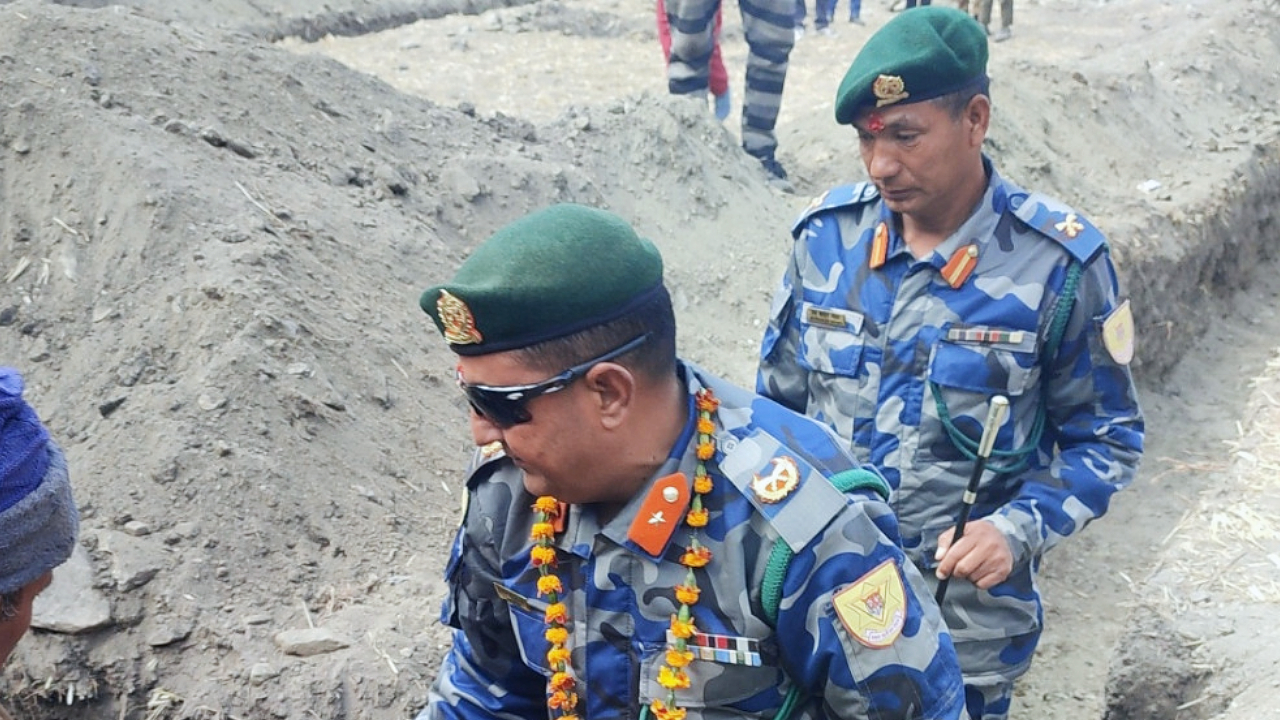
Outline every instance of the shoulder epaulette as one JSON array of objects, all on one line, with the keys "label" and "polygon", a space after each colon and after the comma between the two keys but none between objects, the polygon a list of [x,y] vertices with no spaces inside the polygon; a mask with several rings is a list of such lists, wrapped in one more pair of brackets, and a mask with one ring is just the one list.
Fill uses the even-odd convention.
[{"label": "shoulder epaulette", "polygon": [[810,203],[801,213],[792,227],[792,232],[795,236],[812,215],[834,208],[857,205],[873,201],[879,197],[878,190],[872,182],[861,182],[843,185],[833,188],[814,198]]},{"label": "shoulder epaulette", "polygon": [[1093,224],[1069,207],[1047,196],[1038,193],[1010,195],[1010,204],[1015,215],[1028,226],[1061,245],[1067,252],[1083,264],[1087,264],[1107,247],[1105,236]]},{"label": "shoulder epaulette", "polygon": [[796,453],[788,451],[776,438],[757,428],[752,434],[738,440],[733,450],[726,453],[720,464],[721,471],[751,502],[759,513],[773,526],[781,538],[793,551],[798,552],[816,538],[845,507],[846,499],[841,491],[834,486],[820,470],[812,466]]},{"label": "shoulder epaulette", "polygon": [[468,486],[489,474],[482,471],[502,459],[506,458],[505,452],[500,442],[495,442],[476,448],[464,474]]}]

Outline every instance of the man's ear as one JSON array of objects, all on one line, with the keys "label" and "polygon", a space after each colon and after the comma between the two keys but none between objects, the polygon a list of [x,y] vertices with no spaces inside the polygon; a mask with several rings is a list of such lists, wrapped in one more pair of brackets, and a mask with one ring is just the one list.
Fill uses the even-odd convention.
[{"label": "man's ear", "polygon": [[972,98],[964,109],[963,118],[971,146],[981,147],[989,128],[991,113],[991,106],[989,97],[979,93]]},{"label": "man's ear", "polygon": [[590,370],[582,381],[592,394],[592,401],[599,415],[601,424],[608,429],[615,429],[621,425],[627,414],[633,407],[637,390],[637,379],[633,372],[620,364],[605,362],[597,365]]}]

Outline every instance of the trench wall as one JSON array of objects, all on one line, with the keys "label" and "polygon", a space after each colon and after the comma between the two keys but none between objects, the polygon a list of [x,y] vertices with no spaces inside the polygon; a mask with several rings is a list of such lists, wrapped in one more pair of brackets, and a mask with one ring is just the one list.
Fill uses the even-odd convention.
[{"label": "trench wall", "polygon": [[1140,234],[1158,240],[1143,252],[1128,252],[1121,282],[1133,300],[1139,342],[1135,372],[1143,383],[1158,383],[1185,353],[1187,349],[1222,312],[1229,312],[1234,294],[1247,289],[1259,267],[1277,259],[1280,253],[1276,214],[1280,196],[1280,144],[1258,145],[1251,159],[1226,180],[1217,195],[1195,208],[1187,208],[1176,216],[1163,215],[1150,218]]}]

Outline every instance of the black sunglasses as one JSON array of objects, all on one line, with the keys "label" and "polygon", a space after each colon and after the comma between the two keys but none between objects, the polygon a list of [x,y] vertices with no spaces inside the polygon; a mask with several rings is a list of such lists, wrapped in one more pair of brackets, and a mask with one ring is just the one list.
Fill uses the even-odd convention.
[{"label": "black sunglasses", "polygon": [[650,334],[646,333],[607,353],[569,368],[549,379],[535,384],[500,387],[468,384],[464,382],[459,371],[457,378],[458,385],[465,395],[474,411],[498,427],[503,429],[530,421],[532,417],[525,405],[534,398],[562,390],[598,364],[617,358],[639,347],[649,339]]}]

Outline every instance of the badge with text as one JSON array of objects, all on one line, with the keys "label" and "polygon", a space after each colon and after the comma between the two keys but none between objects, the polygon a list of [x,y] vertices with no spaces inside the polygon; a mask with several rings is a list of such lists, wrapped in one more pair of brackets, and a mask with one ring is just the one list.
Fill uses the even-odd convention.
[{"label": "badge with text", "polygon": [[1114,361],[1121,365],[1128,365],[1132,360],[1135,350],[1135,334],[1134,321],[1130,304],[1127,298],[1102,322],[1102,338],[1104,346]]},{"label": "badge with text", "polygon": [[766,475],[755,475],[751,484],[751,488],[759,500],[765,503],[775,503],[780,501],[792,492],[799,483],[799,469],[794,459],[786,456],[781,456],[770,459],[772,470]]},{"label": "badge with text", "polygon": [[805,308],[805,321],[812,325],[835,329],[845,329],[849,325],[845,315],[838,311],[815,306],[809,306]]},{"label": "badge with text", "polygon": [[835,595],[832,601],[836,612],[848,632],[859,642],[869,647],[878,649],[890,646],[899,636],[905,624],[906,616],[906,599],[901,575],[894,560],[887,560]]}]

